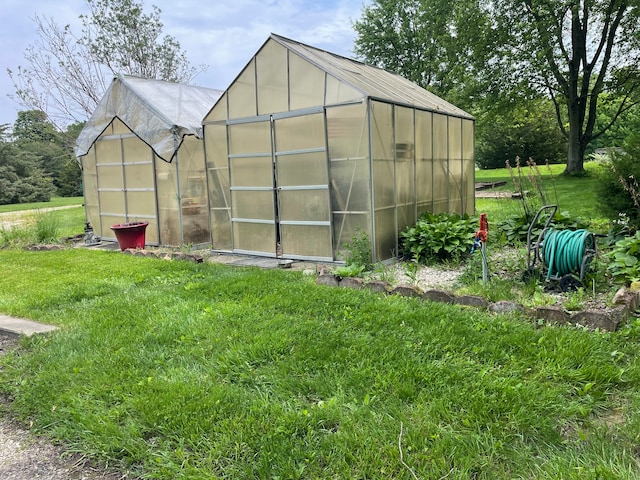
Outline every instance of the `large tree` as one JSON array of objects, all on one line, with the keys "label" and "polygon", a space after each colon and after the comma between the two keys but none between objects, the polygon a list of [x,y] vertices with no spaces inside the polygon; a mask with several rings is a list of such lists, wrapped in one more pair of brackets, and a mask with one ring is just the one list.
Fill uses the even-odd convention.
[{"label": "large tree", "polygon": [[[503,100],[546,94],[554,103],[558,125],[568,141],[566,174],[583,172],[584,153],[589,142],[601,135],[626,111],[637,102],[640,77],[638,73],[640,30],[640,1],[634,0],[469,0],[448,3],[443,0],[375,0],[372,4],[364,8],[362,19],[356,22],[356,51],[363,59],[404,74],[393,59],[400,53],[407,58],[420,53],[415,50],[430,52],[424,59],[428,66],[418,66],[425,71],[453,72],[463,84],[473,84],[476,97],[473,102],[461,102],[462,107],[476,104],[479,96],[494,103],[496,95]],[[595,129],[599,96],[608,91],[615,92],[618,100],[610,123]],[[444,29],[433,28],[431,11],[436,7],[442,9],[448,26]],[[407,9],[418,9],[411,21],[418,23],[409,30],[404,28]],[[459,86],[452,97],[440,88],[437,93],[455,101],[461,95]],[[414,35],[420,39],[418,46],[407,43],[406,37]],[[432,88],[439,84],[422,80],[421,85]],[[371,38],[378,37],[376,50],[371,48]],[[450,53],[445,56],[437,55],[442,49]],[[406,45],[393,43],[399,37]]]},{"label": "large tree", "polygon": [[161,10],[153,5],[151,14],[144,14],[143,3],[132,0],[86,0],[89,13],[81,16],[82,30],[79,35],[75,34],[69,25],[61,27],[51,18],[34,16],[39,38],[26,49],[24,57],[28,65],[8,72],[14,84],[17,100],[25,109],[42,111],[63,131],[64,125],[87,119],[93,112],[111,79],[119,73],[171,81],[189,82],[204,66],[198,69],[190,65],[177,40],[169,35],[162,36]]}]

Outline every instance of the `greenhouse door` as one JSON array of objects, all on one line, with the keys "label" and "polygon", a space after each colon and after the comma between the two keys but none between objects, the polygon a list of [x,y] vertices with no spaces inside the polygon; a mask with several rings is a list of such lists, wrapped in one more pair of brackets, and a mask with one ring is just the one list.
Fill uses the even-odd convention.
[{"label": "greenhouse door", "polygon": [[290,116],[274,116],[275,166],[276,191],[280,248],[283,258],[333,261],[331,213],[324,110],[315,110],[304,115]]},{"label": "greenhouse door", "polygon": [[332,235],[328,181],[328,171],[323,110],[305,115],[293,116],[289,114],[275,115],[258,121],[233,123],[229,125],[229,147],[230,185],[232,205],[233,252],[246,253],[286,258],[333,260]]}]

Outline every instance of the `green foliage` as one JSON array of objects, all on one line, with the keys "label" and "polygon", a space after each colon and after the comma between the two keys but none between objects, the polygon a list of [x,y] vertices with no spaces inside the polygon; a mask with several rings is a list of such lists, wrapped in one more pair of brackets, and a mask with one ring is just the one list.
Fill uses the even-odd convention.
[{"label": "green foliage", "polygon": [[365,265],[355,264],[348,264],[344,266],[337,266],[333,271],[334,275],[341,277],[359,277],[364,273],[365,269]]},{"label": "green foliage", "polygon": [[426,264],[435,262],[458,261],[469,252],[473,243],[477,222],[473,220],[467,215],[463,216],[445,213],[435,214],[424,212],[414,226],[409,227],[400,233],[401,255],[406,259],[416,260],[417,262]]},{"label": "green foliage", "polygon": [[[527,239],[527,233],[533,219],[529,219],[525,214],[513,214],[495,222],[496,230],[501,241],[511,244],[526,243]],[[567,229],[574,230],[579,229],[587,229],[590,225],[579,217],[574,217],[565,211],[561,212],[557,211],[548,226],[558,230]],[[541,232],[548,217],[541,215],[531,231],[531,239],[536,240]]]},{"label": "green foliage", "polygon": [[628,220],[628,226],[633,230],[640,229],[640,188],[637,180],[640,176],[640,134],[629,138],[624,147],[624,151],[609,151],[609,160],[604,162],[603,168],[600,169],[598,177],[599,180],[595,187],[598,200],[598,205],[600,212],[612,220],[617,220],[620,212],[624,212]]},{"label": "green foliage", "polygon": [[608,255],[609,264],[606,270],[618,280],[627,283],[640,280],[640,231],[633,236],[624,238],[616,242],[613,248]]},{"label": "green foliage", "polygon": [[[49,335],[24,338],[19,354],[1,357],[0,389],[13,400],[2,408],[68,449],[137,478],[177,478],[398,479],[411,477],[399,460],[399,448],[418,479],[538,479],[637,478],[636,446],[640,414],[640,322],[632,321],[618,332],[601,333],[568,326],[543,328],[512,315],[497,315],[453,305],[376,294],[370,291],[322,287],[306,280],[300,272],[157,260],[86,249],[55,252],[0,251],[0,311],[64,327]],[[610,427],[612,417],[625,419]]]},{"label": "green foliage", "polygon": [[511,107],[508,115],[503,111],[493,111],[489,114],[479,117],[477,121],[476,152],[476,163],[481,169],[503,168],[506,161],[517,157],[526,159],[533,158],[552,163],[560,163],[566,159],[567,143],[557,126],[553,105],[549,100],[541,99],[528,101],[521,106]]},{"label": "green foliage", "polygon": [[[371,259],[372,257],[371,244],[368,234],[356,226],[355,233],[351,238],[351,241],[344,244],[344,247],[347,252],[345,258],[346,266],[348,267],[362,267],[362,271],[368,271],[372,269]],[[356,275],[341,275],[344,276],[358,276]],[[353,272],[357,270],[357,268],[353,268]]]},{"label": "green foliage", "polygon": [[37,212],[34,219],[34,227],[35,243],[53,243],[59,241],[59,221],[54,212]]}]

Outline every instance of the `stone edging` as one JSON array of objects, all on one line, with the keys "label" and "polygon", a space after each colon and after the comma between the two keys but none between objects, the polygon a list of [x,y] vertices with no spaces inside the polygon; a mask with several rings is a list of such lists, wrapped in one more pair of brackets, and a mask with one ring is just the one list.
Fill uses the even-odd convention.
[{"label": "stone edging", "polygon": [[507,301],[501,301],[490,303],[481,297],[472,295],[462,295],[458,296],[447,290],[433,289],[423,291],[416,287],[403,284],[393,287],[388,282],[380,281],[364,282],[361,278],[353,277],[347,277],[341,278],[329,273],[320,272],[316,280],[318,285],[358,289],[366,289],[387,295],[396,295],[421,298],[426,300],[485,309],[493,313],[502,313],[519,312],[534,320],[541,320],[548,324],[568,324],[582,326],[592,330],[615,331],[640,305],[640,290],[630,289],[623,287],[617,292],[613,299],[613,307],[605,310],[587,310],[575,312],[568,312],[561,307],[547,306],[528,308],[518,303]]}]

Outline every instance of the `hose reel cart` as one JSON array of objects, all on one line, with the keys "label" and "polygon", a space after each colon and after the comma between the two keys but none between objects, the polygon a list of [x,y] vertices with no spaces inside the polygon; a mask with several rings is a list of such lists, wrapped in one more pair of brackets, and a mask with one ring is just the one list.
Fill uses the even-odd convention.
[{"label": "hose reel cart", "polygon": [[[549,226],[557,210],[557,205],[545,205],[538,210],[527,231],[527,269],[524,274],[523,279],[542,276],[547,281],[558,281],[561,290],[565,292],[575,290],[581,287],[589,264],[596,255],[596,242],[593,234],[584,229],[572,230],[558,230]],[[534,241],[533,232],[543,212],[547,212],[548,216],[540,232]],[[541,266],[541,272],[536,267],[537,261]]]}]

